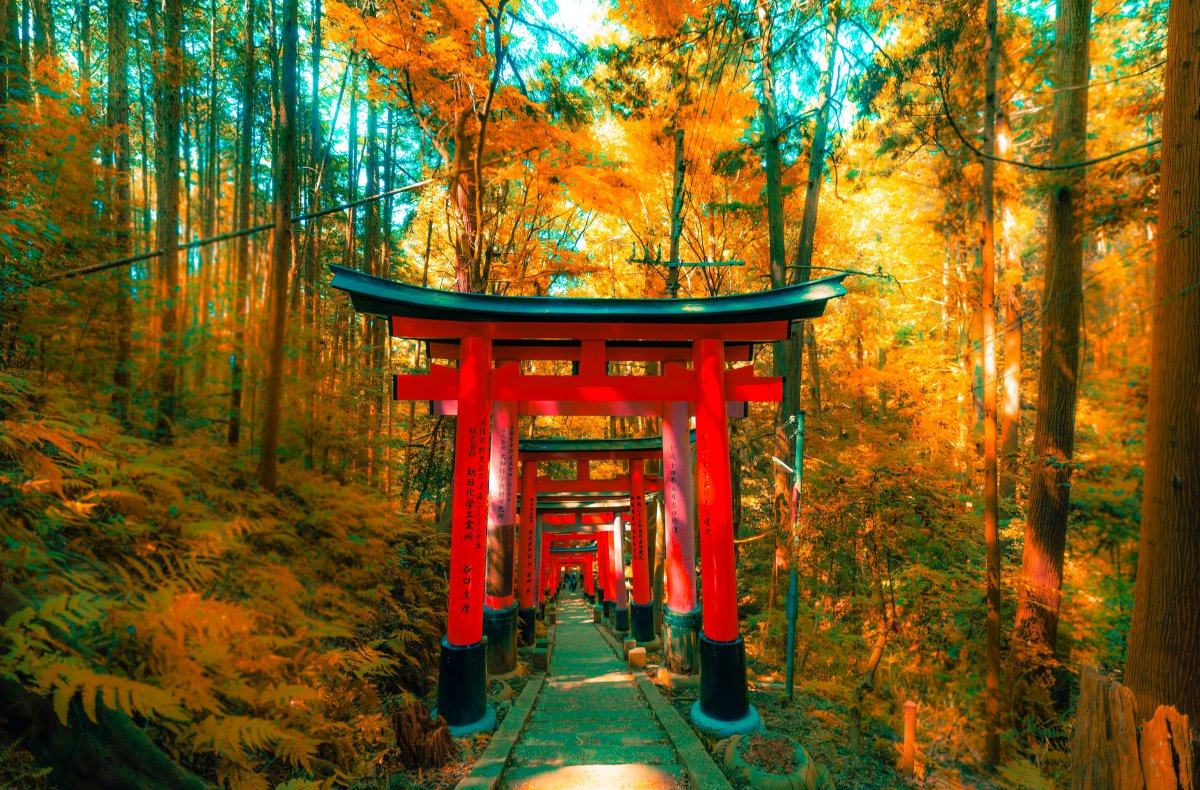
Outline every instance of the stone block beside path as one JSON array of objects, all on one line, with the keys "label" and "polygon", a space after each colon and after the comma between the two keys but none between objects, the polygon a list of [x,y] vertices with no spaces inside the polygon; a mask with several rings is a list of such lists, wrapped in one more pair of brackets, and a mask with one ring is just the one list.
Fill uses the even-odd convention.
[{"label": "stone block beside path", "polygon": [[642,646],[629,650],[627,655],[629,670],[634,671],[644,669],[647,663],[646,650]]}]

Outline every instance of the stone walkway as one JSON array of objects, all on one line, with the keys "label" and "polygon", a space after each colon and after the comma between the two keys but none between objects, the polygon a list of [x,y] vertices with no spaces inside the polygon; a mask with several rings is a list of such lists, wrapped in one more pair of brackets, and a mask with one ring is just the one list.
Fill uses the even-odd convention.
[{"label": "stone walkway", "polygon": [[547,679],[501,778],[500,787],[523,790],[627,788],[633,790],[689,787],[683,771],[674,749],[623,663],[618,661],[593,624],[591,609],[578,597],[562,597],[558,605],[557,635]]}]

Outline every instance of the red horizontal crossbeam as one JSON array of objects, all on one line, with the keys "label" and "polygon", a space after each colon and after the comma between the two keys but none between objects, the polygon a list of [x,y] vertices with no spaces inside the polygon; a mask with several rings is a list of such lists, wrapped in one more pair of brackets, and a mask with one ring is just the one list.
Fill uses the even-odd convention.
[{"label": "red horizontal crossbeam", "polygon": [[543,525],[573,526],[577,525],[588,526],[604,526],[611,525],[614,519],[614,514],[610,512],[600,512],[581,513],[577,511],[562,510],[548,513],[543,516]]},{"label": "red horizontal crossbeam", "polygon": [[583,541],[596,541],[596,533],[590,532],[569,532],[567,533],[547,533],[543,535],[543,541],[547,543],[560,542]]},{"label": "red horizontal crossbeam", "polygon": [[[628,475],[606,480],[591,479],[559,480],[544,477],[537,478],[537,494],[559,494],[602,492],[615,491],[628,493],[630,486]],[[656,476],[648,476],[644,478],[646,491],[654,491],[661,490],[662,483],[660,478]],[[653,451],[652,457],[656,458],[661,455],[661,451]],[[530,460],[528,453],[521,456],[522,461]]]},{"label": "red horizontal crossbeam", "polygon": [[790,322],[785,320],[745,323],[685,324],[655,323],[606,323],[461,321],[393,316],[391,322],[393,336],[402,338],[440,340],[481,337],[497,340],[537,341],[541,340],[690,341],[704,339],[751,343],[785,340],[788,336]]},{"label": "red horizontal crossbeam", "polygon": [[[490,395],[493,400],[522,402],[522,414],[566,413],[570,405],[577,405],[584,414],[594,413],[593,403],[608,408],[634,409],[638,403],[657,414],[663,402],[695,401],[696,397],[695,377],[691,371],[676,368],[661,376],[610,376],[586,371],[574,376],[521,375],[517,366],[511,365],[492,370]],[[457,369],[433,363],[426,374],[397,374],[393,381],[393,393],[396,400],[412,400],[441,401],[441,414],[455,413],[448,403],[457,400]],[[756,376],[751,365],[728,370],[725,376],[725,401],[732,403],[755,402],[779,402],[782,398],[782,378],[772,376]]]},{"label": "red horizontal crossbeam", "polygon": [[[582,344],[578,345],[569,342],[560,344],[542,343],[501,345],[493,345],[493,359],[497,361],[580,361],[582,354]],[[634,345],[606,344],[604,350],[605,362],[640,361],[677,362],[686,363],[692,360],[693,352],[689,344],[669,345]],[[459,342],[432,340],[427,343],[429,359],[457,360],[459,356]],[[750,361],[753,345],[748,343],[731,343],[726,345],[726,361],[743,362]]]}]

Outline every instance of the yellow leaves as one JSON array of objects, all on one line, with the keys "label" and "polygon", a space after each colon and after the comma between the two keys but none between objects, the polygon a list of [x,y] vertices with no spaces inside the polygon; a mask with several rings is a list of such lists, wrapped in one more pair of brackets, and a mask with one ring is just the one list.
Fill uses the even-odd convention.
[{"label": "yellow leaves", "polygon": [[199,751],[209,751],[234,760],[242,759],[246,750],[269,750],[278,754],[294,766],[311,770],[311,758],[315,755],[318,743],[295,730],[281,726],[272,720],[245,716],[231,716],[220,718],[210,715],[193,730],[193,745]]},{"label": "yellow leaves", "polygon": [[[362,487],[342,485],[315,472],[284,470],[296,497],[283,499],[237,488],[225,449],[183,444],[168,451],[133,438],[93,440],[107,429],[103,421],[86,428],[92,438],[82,437],[71,422],[33,412],[34,388],[0,374],[0,407],[16,432],[0,428],[0,452],[28,463],[30,446],[61,474],[65,497],[26,496],[14,519],[0,518],[5,579],[39,604],[21,609],[3,625],[0,672],[43,694],[61,721],[104,718],[103,706],[149,722],[155,737],[169,752],[208,751],[214,775],[238,787],[273,787],[292,773],[307,770],[319,748],[328,749],[337,782],[352,783],[389,737],[378,680],[417,686],[427,682],[445,594],[431,567],[445,562],[445,549],[425,521],[394,513],[394,508]],[[388,619],[397,609],[396,595],[404,597],[410,622],[393,629]],[[329,785],[325,781],[292,783],[296,787]],[[390,646],[379,634],[397,637]]]},{"label": "yellow leaves", "polygon": [[171,693],[156,686],[119,676],[97,673],[76,660],[49,663],[43,667],[37,677],[38,685],[51,691],[54,711],[63,724],[67,724],[70,705],[76,694],[80,694],[80,701],[85,713],[93,722],[97,721],[97,705],[102,704],[111,709],[152,719],[164,719],[172,721],[185,721],[187,715],[181,702]]}]

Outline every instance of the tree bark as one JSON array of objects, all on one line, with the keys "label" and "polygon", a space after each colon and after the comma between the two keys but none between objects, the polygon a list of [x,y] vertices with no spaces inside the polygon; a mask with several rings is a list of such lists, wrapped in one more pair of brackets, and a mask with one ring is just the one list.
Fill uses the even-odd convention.
[{"label": "tree bark", "polygon": [[[1022,369],[1022,352],[1023,320],[1021,307],[1022,269],[1018,247],[1020,241],[1015,228],[1015,198],[1007,195],[997,195],[997,213],[999,217],[1004,306],[1003,327],[1004,347],[1002,385],[1003,391],[1000,433],[1001,474],[999,480],[999,495],[1002,500],[1011,500],[1015,497],[1020,433],[1020,393]],[[1006,112],[1000,111],[998,118],[997,151],[1000,158],[1010,159],[1012,152],[1012,135]]]},{"label": "tree bark", "polygon": [[[1050,194],[1037,411],[1029,499],[1017,617],[1017,639],[1035,654],[1053,654],[1056,644],[1073,454],[1082,299],[1082,256],[1081,225],[1077,212],[1083,186],[1083,170],[1073,169],[1058,172],[1049,180]],[[1079,89],[1056,91],[1051,138],[1054,142],[1054,160],[1061,163],[1084,160],[1087,128],[1088,53],[1091,0],[1064,0],[1057,5],[1055,84]]]},{"label": "tree bark", "polygon": [[[132,237],[130,154],[128,80],[126,53],[129,45],[127,0],[109,0],[107,8],[107,90],[106,122],[113,137],[110,162],[113,173],[111,217],[113,224],[113,254],[118,257],[130,254]],[[128,428],[132,363],[132,317],[131,280],[128,268],[122,267],[112,274],[115,282],[116,338],[116,360],[113,373],[112,414],[124,428]]]},{"label": "tree bark", "polygon": [[1174,2],[1169,11],[1160,198],[1156,259],[1151,362],[1142,518],[1132,620],[1125,669],[1125,681],[1136,697],[1139,717],[1148,718],[1158,705],[1171,705],[1195,721],[1200,715],[1200,675],[1196,663],[1200,653],[1200,498],[1200,404],[1196,397],[1200,376],[1200,234],[1189,232],[1200,209],[1200,118],[1196,113],[1200,95],[1200,7],[1194,2]]},{"label": "tree bark", "polygon": [[1000,764],[1000,676],[1001,672],[1000,647],[1001,567],[998,526],[997,401],[995,307],[995,240],[994,181],[995,121],[997,109],[996,85],[998,64],[997,0],[986,0],[986,34],[984,131],[982,171],[982,214],[980,247],[982,268],[982,334],[984,425],[984,513],[986,597],[985,698],[985,756],[991,766]]},{"label": "tree bark", "polygon": [[[787,286],[781,163],[772,44],[774,9],[771,0],[758,0],[757,7],[760,72],[760,114],[763,131],[764,169],[768,224],[769,269],[772,289]],[[787,433],[788,418],[796,412],[791,407],[799,404],[799,358],[795,352],[796,339],[792,337],[773,344],[773,375],[784,377],[783,401],[775,412],[774,456],[783,459],[789,458],[791,445]],[[776,464],[773,468],[773,511],[776,529],[782,533],[788,522],[791,482],[787,472]]]},{"label": "tree bark", "polygon": [[274,224],[272,253],[270,330],[269,353],[265,396],[263,400],[263,428],[258,473],[259,485],[270,491],[275,491],[277,480],[277,452],[281,419],[284,349],[286,345],[288,278],[292,260],[291,225],[295,162],[295,127],[297,104],[297,49],[298,45],[297,0],[286,0],[283,11],[282,54],[280,66],[280,92],[276,114],[276,147],[274,161]]},{"label": "tree bark", "polygon": [[1085,666],[1081,674],[1081,683],[1071,755],[1071,790],[1143,790],[1144,782],[1139,762],[1137,728],[1133,694],[1119,683],[1101,677],[1093,667]]},{"label": "tree bark", "polygon": [[[238,196],[238,228],[249,227],[251,214],[252,160],[252,143],[254,126],[255,60],[254,26],[255,0],[245,0],[244,67],[241,123],[239,146]],[[246,337],[245,328],[248,312],[249,236],[240,236],[235,243],[236,272],[234,286],[234,344],[231,362],[231,387],[227,443],[235,448],[239,443],[241,422],[243,385],[245,367]]]},{"label": "tree bark", "polygon": [[[182,51],[181,46],[182,0],[163,0],[161,8],[161,55],[154,71],[155,125],[156,240],[159,250],[157,283],[159,300],[159,346],[156,367],[156,391],[157,409],[155,435],[158,441],[169,444],[172,440],[177,409],[177,368],[180,344],[178,335],[180,283],[179,260],[179,193]],[[159,13],[151,11],[152,26]]]}]

